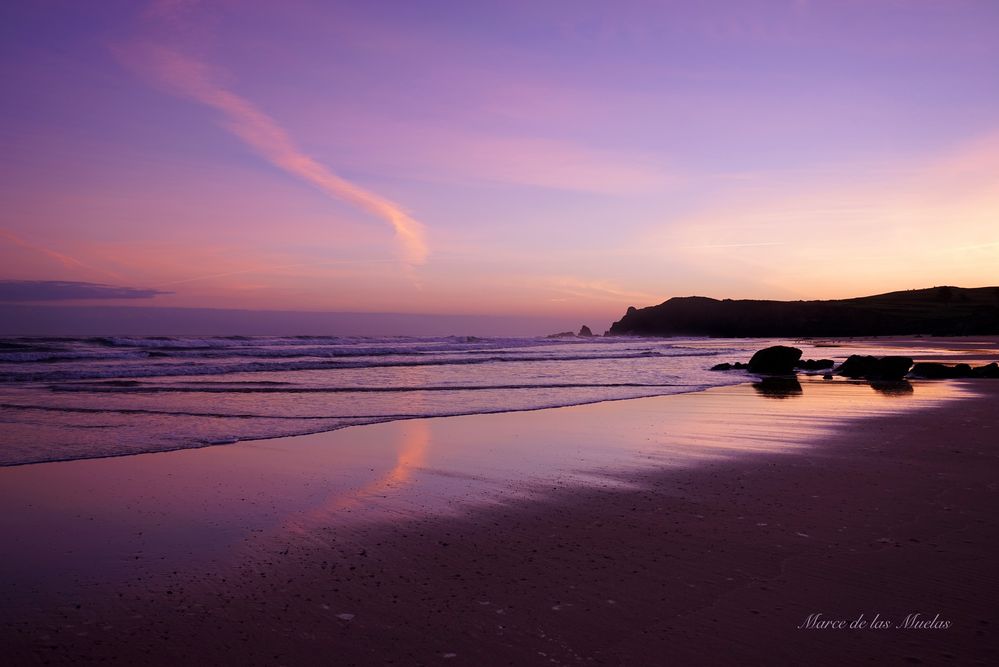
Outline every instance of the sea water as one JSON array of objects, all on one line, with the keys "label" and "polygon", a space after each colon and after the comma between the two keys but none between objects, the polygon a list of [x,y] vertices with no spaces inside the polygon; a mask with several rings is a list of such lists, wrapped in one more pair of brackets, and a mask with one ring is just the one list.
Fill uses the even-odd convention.
[{"label": "sea water", "polygon": [[[589,338],[359,337],[36,337],[0,338],[0,465],[144,453],[326,431],[359,424],[423,417],[526,410],[693,391],[750,380],[743,372],[711,372],[709,367],[721,361],[744,360],[769,341],[728,339],[600,337]],[[827,350],[806,350],[806,356],[819,356]]]}]

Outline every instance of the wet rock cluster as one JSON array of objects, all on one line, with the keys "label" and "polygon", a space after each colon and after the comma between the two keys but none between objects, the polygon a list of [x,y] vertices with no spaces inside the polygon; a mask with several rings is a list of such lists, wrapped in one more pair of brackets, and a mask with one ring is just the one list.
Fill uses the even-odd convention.
[{"label": "wet rock cluster", "polygon": [[[747,365],[739,362],[718,364],[709,369],[715,371],[744,370],[763,375],[791,375],[800,370],[807,371],[831,370],[834,374],[853,379],[863,379],[873,381],[889,381],[900,380],[907,377],[925,379],[994,378],[999,378],[999,364],[994,362],[983,366],[973,367],[965,363],[950,365],[933,362],[914,363],[912,358],[892,355],[880,357],[865,355],[852,355],[836,368],[834,361],[827,359],[801,361],[802,350],[794,347],[778,345],[762,349],[755,353]],[[830,378],[831,374],[827,373],[825,377]]]}]

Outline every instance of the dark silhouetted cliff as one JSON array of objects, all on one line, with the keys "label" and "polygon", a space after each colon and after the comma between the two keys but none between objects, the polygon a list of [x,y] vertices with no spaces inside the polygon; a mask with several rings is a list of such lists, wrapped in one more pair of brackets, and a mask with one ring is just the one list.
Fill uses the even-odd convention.
[{"label": "dark silhouetted cliff", "polygon": [[999,334],[999,287],[968,288],[935,287],[841,300],[813,301],[719,300],[703,297],[676,297],[656,306],[639,309],[629,307],[626,314],[611,326],[610,335],[753,337],[845,336],[902,335],[906,334],[961,335]]}]

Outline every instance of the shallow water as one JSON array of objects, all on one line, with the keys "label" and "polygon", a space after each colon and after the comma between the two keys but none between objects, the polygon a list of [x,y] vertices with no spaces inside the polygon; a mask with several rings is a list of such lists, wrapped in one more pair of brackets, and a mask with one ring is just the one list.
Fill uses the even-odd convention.
[{"label": "shallow water", "polygon": [[[755,350],[778,341],[734,339],[540,338],[149,337],[33,338],[0,338],[0,465],[122,455],[328,431],[354,425],[423,417],[517,411],[695,391],[752,380],[745,372],[711,372],[708,368],[721,361],[746,361]],[[838,361],[864,349],[851,342],[835,346],[795,342],[807,358],[827,357]],[[921,353],[948,354],[949,348],[927,342]],[[888,352],[883,342],[876,353]],[[955,352],[968,353],[955,343]]]},{"label": "shallow water", "polygon": [[314,539],[315,529],[354,530],[375,523],[465,513],[474,508],[526,497],[536,499],[574,486],[628,487],[634,472],[756,454],[793,454],[836,429],[857,427],[856,419],[929,408],[969,394],[969,390],[953,382],[914,382],[875,387],[865,383],[810,378],[795,388],[745,384],[700,392],[526,412],[396,421],[298,437],[244,442],[233,445],[95,460],[0,468],[0,533],[6,537],[0,554],[10,599],[23,598],[25,604],[44,592],[62,596],[127,578],[155,576],[191,566],[216,570],[246,557],[268,559],[302,540]]}]

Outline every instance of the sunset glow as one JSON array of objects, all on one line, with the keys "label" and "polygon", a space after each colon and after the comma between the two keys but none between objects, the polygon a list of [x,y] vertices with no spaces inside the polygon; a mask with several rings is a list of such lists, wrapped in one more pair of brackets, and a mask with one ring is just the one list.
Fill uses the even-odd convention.
[{"label": "sunset glow", "polygon": [[646,306],[679,295],[788,299],[835,298],[944,284],[972,287],[997,283],[999,260],[999,91],[995,78],[999,6],[991,2],[845,2],[485,3],[247,3],[166,0],[150,3],[24,3],[4,9],[3,201],[0,223],[0,280],[81,281],[163,293],[127,305],[284,310],[555,316],[604,328],[630,305]]}]

